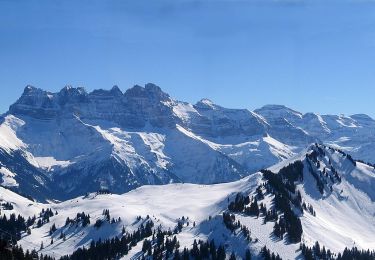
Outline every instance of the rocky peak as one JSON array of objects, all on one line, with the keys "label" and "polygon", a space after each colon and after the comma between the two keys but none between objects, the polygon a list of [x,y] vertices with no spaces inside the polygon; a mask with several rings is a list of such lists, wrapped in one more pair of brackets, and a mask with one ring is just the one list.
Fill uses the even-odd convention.
[{"label": "rocky peak", "polygon": [[59,100],[59,104],[62,105],[64,105],[68,103],[78,103],[87,101],[87,98],[88,94],[84,88],[82,87],[75,88],[69,85],[66,85],[57,95]]},{"label": "rocky peak", "polygon": [[363,121],[370,122],[374,122],[375,120],[369,116],[365,114],[356,114],[349,116],[353,119],[357,121],[360,121],[365,122]]},{"label": "rocky peak", "polygon": [[268,123],[275,122],[277,122],[285,120],[290,123],[293,123],[302,119],[303,115],[303,114],[299,112],[289,108],[283,105],[266,105],[258,109],[254,110],[255,113],[260,115],[267,120]]},{"label": "rocky peak", "polygon": [[24,90],[23,94],[28,94],[36,91],[37,89],[37,88],[31,85],[27,85],[24,89]]},{"label": "rocky peak", "polygon": [[58,109],[58,105],[54,102],[55,96],[54,94],[32,86],[28,84],[25,88],[23,93],[19,99],[12,105],[11,105],[9,109],[9,113],[16,114],[23,114],[31,116],[40,117],[50,117],[56,114],[56,112]]},{"label": "rocky peak", "polygon": [[143,87],[136,85],[133,87],[127,90],[124,95],[129,100],[142,99],[147,100],[152,103],[156,103],[162,101],[166,101],[170,100],[170,96],[166,93],[161,90],[161,88],[154,84],[150,83],[148,83]]},{"label": "rocky peak", "polygon": [[199,109],[210,110],[214,110],[219,108],[221,107],[217,105],[212,101],[209,99],[205,98],[203,99],[202,99],[195,104],[194,107],[199,110]]},{"label": "rocky peak", "polygon": [[111,90],[107,90],[101,89],[94,90],[88,95],[91,97],[105,97],[109,98],[114,97],[122,97],[123,95],[123,94],[116,84],[115,86],[113,86]]},{"label": "rocky peak", "polygon": [[117,85],[114,85],[110,91],[114,96],[122,96],[123,94],[122,92]]},{"label": "rocky peak", "polygon": [[254,111],[259,114],[264,116],[266,115],[270,115],[283,117],[288,116],[295,116],[300,118],[302,117],[302,113],[299,112],[289,108],[283,105],[266,105]]},{"label": "rocky peak", "polygon": [[145,85],[145,89],[147,93],[156,98],[159,98],[161,100],[165,100],[170,99],[170,96],[166,93],[162,91],[160,87],[152,83],[148,83]]},{"label": "rocky peak", "polygon": [[24,89],[23,93],[20,98],[31,97],[37,97],[46,96],[48,94],[52,94],[39,88],[37,88],[31,85],[27,85]]}]

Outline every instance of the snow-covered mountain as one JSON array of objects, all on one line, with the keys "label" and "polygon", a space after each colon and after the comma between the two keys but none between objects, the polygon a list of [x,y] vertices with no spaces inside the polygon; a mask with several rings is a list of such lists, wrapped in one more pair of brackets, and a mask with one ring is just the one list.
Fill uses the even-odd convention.
[{"label": "snow-covered mountain", "polygon": [[0,119],[0,172],[3,185],[40,200],[51,199],[63,200],[107,188],[116,193],[122,193],[146,184],[188,183],[209,184],[234,181],[260,170],[292,157],[313,142],[322,142],[341,149],[351,154],[354,158],[373,162],[375,121],[366,115],[354,115],[350,117],[299,113],[283,106],[270,105],[253,111],[245,109],[226,109],[205,98],[194,105],[173,99],[154,84],[146,84],[145,87],[135,86],[123,93],[116,86],[109,90],[98,90],[88,93],[82,88],[65,87],[59,93],[53,93],[30,86],[26,87],[22,95]]},{"label": "snow-covered mountain", "polygon": [[[49,218],[49,222],[32,225],[30,234],[23,233],[20,243],[24,249],[35,249],[42,253],[57,257],[71,253],[81,247],[90,247],[91,242],[116,237],[121,238],[125,230],[130,233],[152,220],[155,229],[170,230],[177,230],[175,234],[180,244],[181,252],[184,247],[192,248],[194,240],[210,241],[214,240],[216,245],[223,244],[228,255],[233,251],[238,258],[244,258],[248,248],[253,258],[257,260],[264,246],[284,259],[303,259],[299,241],[291,242],[289,231],[280,236],[275,231],[278,224],[287,221],[286,212],[276,198],[284,197],[288,202],[287,207],[300,221],[302,229],[301,242],[310,247],[317,242],[334,254],[344,251],[345,247],[374,250],[375,218],[375,193],[373,189],[375,182],[375,171],[373,166],[354,161],[350,155],[330,147],[314,144],[293,157],[275,165],[264,171],[258,172],[234,182],[210,185],[185,184],[147,185],[121,195],[93,193],[60,203],[38,203],[24,198],[4,188],[0,188],[1,200],[13,204],[13,210],[4,210],[5,214],[18,213],[24,216],[38,216],[43,209],[51,208],[55,214]],[[140,259],[146,253],[142,251],[143,237],[137,244],[132,246],[124,259]],[[76,215],[83,212],[90,216],[90,223],[86,225]],[[228,227],[223,218],[225,212],[232,214],[235,219]],[[259,210],[258,215],[248,210],[254,202]],[[105,212],[106,208],[114,221],[107,221]],[[240,193],[244,198],[248,196],[249,201],[238,199]],[[94,223],[103,222],[99,227]],[[43,242],[43,249],[39,250]],[[236,206],[231,206],[234,201]]]}]

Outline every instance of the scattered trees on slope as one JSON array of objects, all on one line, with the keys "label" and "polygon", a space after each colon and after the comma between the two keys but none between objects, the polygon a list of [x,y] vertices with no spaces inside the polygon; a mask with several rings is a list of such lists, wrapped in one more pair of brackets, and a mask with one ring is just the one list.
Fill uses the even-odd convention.
[{"label": "scattered trees on slope", "polygon": [[34,250],[30,252],[29,250],[24,251],[21,246],[16,246],[11,243],[7,240],[4,239],[0,239],[0,259],[3,260],[13,259],[18,260],[53,260],[53,258],[48,256],[38,255],[38,253]]},{"label": "scattered trees on slope", "polygon": [[276,210],[282,212],[283,214],[282,218],[278,218],[276,211],[271,211],[268,215],[267,219],[275,219],[274,233],[277,237],[282,238],[284,233],[288,233],[289,240],[294,243],[301,241],[302,231],[303,233],[302,226],[300,219],[294,211],[292,205],[297,209],[302,210],[302,198],[300,193],[296,189],[296,182],[303,180],[303,164],[301,161],[297,161],[281,169],[277,175],[268,170],[262,170],[263,175],[267,182],[266,187],[268,191],[274,194],[274,206]]},{"label": "scattered trees on slope", "polygon": [[328,249],[316,242],[313,247],[309,247],[302,243],[300,246],[301,253],[305,260],[316,260],[314,259],[331,260],[371,260],[375,259],[375,251],[365,250],[360,250],[355,247],[351,249],[345,248],[343,252],[341,252],[336,255],[334,254]]},{"label": "scattered trees on slope", "polygon": [[21,238],[21,233],[22,231],[26,231],[27,227],[24,217],[20,215],[16,216],[13,212],[8,218],[6,215],[0,216],[0,234],[2,238],[8,240],[13,241],[13,244],[14,243]]}]

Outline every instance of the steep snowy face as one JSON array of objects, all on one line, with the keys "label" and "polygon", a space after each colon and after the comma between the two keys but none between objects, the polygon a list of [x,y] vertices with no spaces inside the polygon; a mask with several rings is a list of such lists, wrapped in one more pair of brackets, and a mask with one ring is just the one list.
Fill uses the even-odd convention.
[{"label": "steep snowy face", "polygon": [[274,196],[286,194],[302,224],[302,231],[301,239],[303,243],[312,245],[317,241],[328,249],[335,252],[342,251],[346,247],[355,246],[364,249],[375,249],[374,237],[375,231],[375,221],[374,217],[375,207],[375,193],[372,187],[375,183],[375,167],[352,160],[351,156],[339,150],[320,144],[315,144],[310,146],[298,155],[268,169],[271,171],[263,171],[265,179],[269,182],[266,185]]},{"label": "steep snowy face", "polygon": [[316,212],[316,216],[312,217],[307,215],[302,219],[305,236],[303,237],[311,243],[317,240],[321,242],[328,248],[339,248],[340,250],[353,244],[362,248],[374,248],[375,244],[373,238],[375,231],[375,221],[374,217],[375,207],[375,193],[373,188],[375,184],[375,172],[374,167],[353,160],[351,156],[341,151],[322,145],[313,145],[304,158],[305,167],[303,184],[299,185],[302,196],[306,199],[306,203],[310,204]]},{"label": "steep snowy face", "polygon": [[[322,197],[332,195],[336,195],[335,190],[337,191],[339,187],[347,185],[351,186],[351,188],[356,189],[367,196],[369,200],[375,202],[375,193],[372,187],[375,185],[375,170],[374,166],[370,165],[354,160],[352,156],[338,149],[321,144],[313,144],[308,147],[306,151],[299,156],[301,161],[305,162],[305,176],[311,176],[314,181],[308,185],[312,196],[315,194],[312,187],[321,194]],[[349,200],[354,199],[353,198],[346,198]],[[343,195],[343,191],[339,194]]]}]

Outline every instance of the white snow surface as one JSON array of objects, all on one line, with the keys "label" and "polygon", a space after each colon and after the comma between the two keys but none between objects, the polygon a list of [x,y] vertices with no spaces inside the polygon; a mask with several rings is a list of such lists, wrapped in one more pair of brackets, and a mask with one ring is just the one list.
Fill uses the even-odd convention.
[{"label": "white snow surface", "polygon": [[[88,246],[91,240],[103,239],[121,235],[122,225],[129,231],[136,230],[148,214],[157,226],[161,225],[166,230],[174,228],[181,217],[189,218],[190,225],[184,227],[177,237],[181,243],[181,247],[191,247],[194,239],[214,239],[218,243],[225,244],[228,252],[234,251],[239,256],[243,256],[246,248],[249,248],[254,255],[258,254],[264,245],[284,259],[293,259],[299,256],[299,244],[290,244],[285,238],[281,240],[272,236],[273,222],[263,223],[263,217],[257,218],[236,213],[236,218],[250,229],[253,242],[247,243],[239,233],[231,234],[222,223],[221,214],[227,209],[228,199],[233,200],[237,191],[254,196],[256,187],[263,182],[260,172],[234,182],[210,185],[188,184],[147,185],[121,195],[110,194],[104,195],[91,194],[59,203],[42,204],[33,202],[1,187],[1,199],[16,205],[13,211],[26,216],[38,215],[42,208],[52,208],[54,212],[58,210],[58,215],[53,216],[48,223],[39,228],[33,228],[30,236],[25,234],[19,243],[27,249],[39,248],[42,241],[45,247],[40,253],[58,256],[70,253],[82,246]],[[375,203],[373,199],[374,192],[365,187],[372,187],[375,176],[374,168],[360,163],[355,167],[339,153],[327,150],[328,157],[321,160],[321,167],[325,167],[329,159],[342,174],[342,181],[333,185],[333,191],[320,194],[310,173],[305,169],[303,182],[297,185],[305,202],[313,206],[317,216],[305,212],[301,217],[303,229],[303,241],[311,246],[317,241],[332,251],[338,253],[346,247],[356,247],[364,249],[375,249]],[[78,226],[64,227],[66,217],[73,219],[77,213],[83,211],[91,216],[91,224],[84,228]],[[93,228],[93,223],[102,216],[103,209],[109,209],[111,216],[116,219],[120,217],[122,221],[114,224],[107,223],[99,229]],[[305,152],[293,158],[282,162],[269,169],[275,171],[296,160],[304,159]],[[131,250],[124,260],[139,255],[141,248],[140,244]],[[51,238],[48,233],[53,223],[59,229],[53,234],[54,244],[50,245]],[[272,207],[272,195],[266,195],[262,202],[266,204],[267,208]],[[59,237],[61,230],[66,234],[67,240],[63,242]],[[143,216],[142,221],[136,222],[137,216]],[[191,226],[194,221],[196,226]]]},{"label": "white snow surface", "polygon": [[0,166],[0,175],[2,178],[2,182],[0,182],[1,185],[7,187],[13,187],[18,186],[18,184],[16,180],[14,178],[16,175],[8,169]]}]

